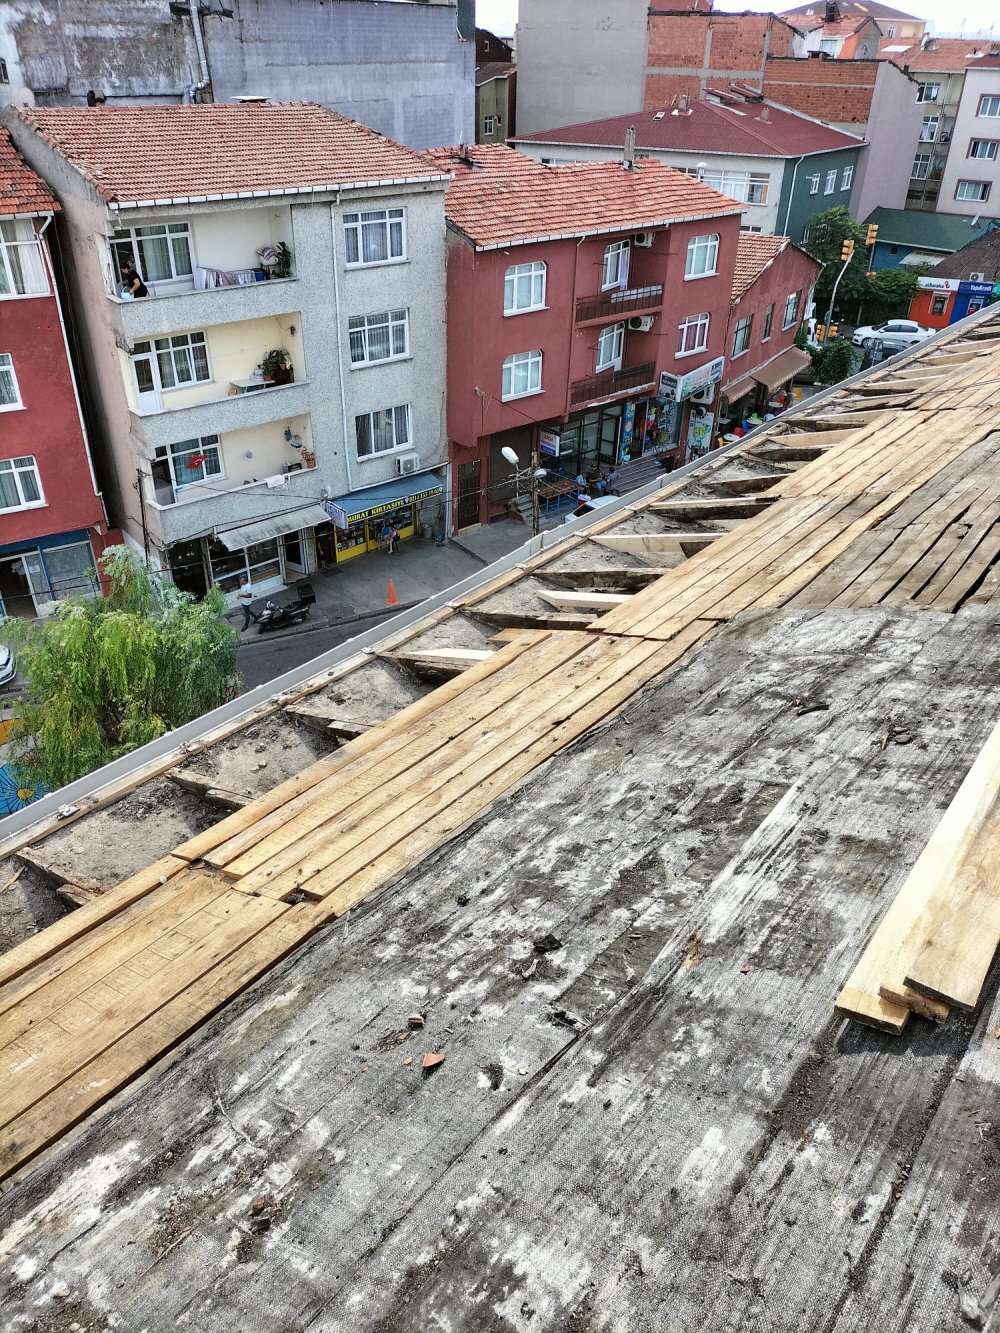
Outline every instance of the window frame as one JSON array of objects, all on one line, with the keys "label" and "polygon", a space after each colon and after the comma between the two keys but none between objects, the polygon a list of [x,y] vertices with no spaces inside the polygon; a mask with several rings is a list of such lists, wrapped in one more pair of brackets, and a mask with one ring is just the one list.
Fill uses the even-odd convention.
[{"label": "window frame", "polygon": [[[409,402],[363,413],[355,414],[355,446],[358,462],[364,462],[413,449],[412,412]],[[376,430],[374,418],[385,416],[391,421],[392,443],[388,448],[376,448],[375,444],[381,433]],[[362,422],[367,422],[366,427],[371,448],[366,452],[362,452]],[[398,439],[398,413],[404,413],[405,429],[405,439]]]},{"label": "window frame", "polygon": [[[918,86],[916,100],[918,104],[930,104],[937,103],[941,86],[940,82],[920,82]],[[924,95],[926,89],[933,89],[933,94],[929,97]]]},{"label": "window frame", "polygon": [[937,142],[938,134],[940,127],[941,118],[940,114],[936,113],[931,115],[925,115],[922,119],[922,123],[918,139],[918,143],[932,143]]},{"label": "window frame", "polygon": [[836,192],[837,180],[839,173],[837,168],[827,169],[825,176],[825,180],[823,192],[825,196]]},{"label": "window frame", "polygon": [[483,134],[492,136],[496,131],[496,122],[497,118],[494,115],[484,114],[483,121]]},{"label": "window frame", "polygon": [[[409,340],[409,308],[398,308],[391,310],[356,316],[350,316],[348,320],[348,350],[351,369],[358,369],[408,359],[410,355]],[[383,357],[370,355],[370,336],[374,328],[380,328],[384,322],[390,354]],[[401,352],[394,351],[395,333],[402,329],[404,347]],[[354,353],[356,336],[361,338],[365,354],[360,359],[356,359]],[[361,328],[351,328],[360,321]]]},{"label": "window frame", "polygon": [[[512,353],[503,359],[501,377],[501,402],[507,402],[539,394],[544,392],[542,381],[543,353],[541,349],[532,349],[524,352]],[[523,363],[528,369],[528,388],[518,392],[513,391],[515,373]],[[530,386],[532,378],[537,379],[534,387]],[[533,368],[537,368],[537,375],[533,377],[532,372]],[[510,392],[506,391],[509,382]]]},{"label": "window frame", "polygon": [[[753,314],[752,312],[737,321],[735,328],[731,350],[731,359],[736,359],[748,352],[752,339]],[[742,346],[738,345],[742,338]]]},{"label": "window frame", "polygon": [[[617,290],[623,290],[627,289],[629,262],[630,242],[626,240],[612,241],[605,249],[602,264],[602,291]],[[616,258],[616,275],[613,280],[608,280],[609,260],[614,254]]]},{"label": "window frame", "polygon": [[[702,312],[684,317],[678,324],[677,349],[675,353],[675,360],[707,351],[710,327],[710,312]],[[688,333],[694,330],[695,345],[687,347]]]},{"label": "window frame", "polygon": [[[0,218],[0,272],[6,280],[9,291],[0,290],[0,300],[30,299],[48,295],[51,290],[48,270],[39,236],[29,219],[5,216]],[[44,285],[34,290],[17,291],[13,258],[14,251],[31,249],[37,259],[37,268]],[[12,237],[3,236],[3,226],[8,226],[15,232]],[[22,229],[26,234],[18,238],[17,229]],[[23,276],[24,270],[22,264],[18,266]]]},{"label": "window frame", "polygon": [[773,327],[773,322],[776,303],[772,303],[766,308],[761,339],[762,343],[768,341],[772,337]]},{"label": "window frame", "polygon": [[0,375],[9,374],[14,396],[14,401],[10,403],[0,403],[0,413],[25,410],[24,404],[21,395],[12,353],[0,352]]},{"label": "window frame", "polygon": [[[355,269],[389,265],[408,262],[406,208],[385,208],[380,209],[355,209],[342,215],[344,238],[344,259],[346,268]],[[378,219],[384,219],[387,243],[387,257],[383,259],[364,259],[364,228],[376,225]],[[393,227],[399,224],[400,254],[392,254]],[[352,260],[349,256],[350,251],[349,240],[354,235],[357,258]]]},{"label": "window frame", "polygon": [[[1000,140],[984,138],[971,138],[967,152],[967,160],[996,161],[1000,150]],[[978,145],[993,149],[992,153],[977,153],[972,150]]]},{"label": "window frame", "polygon": [[976,114],[976,118],[1000,118],[1000,94],[981,94],[977,107]]},{"label": "window frame", "polygon": [[[179,219],[175,221],[155,222],[136,222],[129,225],[116,227],[110,242],[115,268],[112,275],[113,283],[117,286],[121,262],[119,247],[128,247],[138,271],[144,283],[158,286],[194,280],[195,252],[192,227],[189,220]],[[170,260],[171,276],[164,278],[150,276],[141,252],[144,241],[160,239],[154,236],[142,237],[136,234],[144,230],[162,230]],[[184,237],[186,241],[190,270],[186,272],[178,270],[173,240]]]},{"label": "window frame", "polygon": [[813,173],[806,177],[809,184],[809,190],[808,192],[810,196],[819,194],[822,176],[822,173]]},{"label": "window frame", "polygon": [[[720,238],[720,233],[706,233],[689,238],[685,261],[685,281],[695,280],[718,275],[718,258]],[[695,271],[692,262],[703,253],[706,261],[712,266]]]},{"label": "window frame", "polygon": [[[166,462],[172,488],[175,494],[190,487],[205,485],[226,477],[224,457],[220,435],[215,432],[208,435],[156,446],[151,461],[159,463]],[[205,463],[200,464],[203,476],[193,481],[178,481],[174,463],[182,454],[195,455],[209,451],[214,450],[218,459],[219,471],[210,473],[205,471]]]},{"label": "window frame", "polygon": [[[933,154],[929,153],[917,153],[911,166],[911,172],[910,179],[918,181],[927,181],[930,170],[932,158]],[[917,162],[924,158],[923,165],[923,174],[917,174]]]},{"label": "window frame", "polygon": [[[11,507],[0,504],[0,514],[19,512],[23,510],[47,506],[36,456],[25,455],[12,458],[0,459],[0,471],[9,471],[13,479],[15,488],[22,502]],[[39,498],[35,500],[26,500],[20,473],[32,473]],[[30,463],[29,467],[18,467],[17,464]]]},{"label": "window frame", "polygon": [[853,164],[849,164],[843,168],[841,175],[841,191],[851,188],[853,184],[854,171],[855,169]]},{"label": "window frame", "polygon": [[799,310],[802,294],[800,289],[787,294],[783,315],[782,332],[799,322]]},{"label": "window frame", "polygon": [[[595,360],[595,373],[599,374],[608,370],[620,370],[623,362],[625,330],[626,326],[624,321],[620,321],[614,324],[606,326],[599,331]],[[606,342],[611,342],[611,357],[602,361],[602,348]]]},{"label": "window frame", "polygon": [[[180,333],[140,339],[135,342],[129,357],[136,392],[141,399],[144,392],[139,385],[136,369],[136,358],[148,359],[153,374],[155,392],[159,395],[182,391],[215,381],[204,329]],[[185,381],[177,381],[175,355],[178,351],[186,353],[185,358],[192,373],[192,378]],[[202,347],[207,374],[198,375],[194,347]],[[165,358],[171,369],[175,383],[164,384],[161,358]],[[160,343],[169,344],[161,348]]]},{"label": "window frame", "polygon": [[[547,262],[539,260],[507,266],[504,277],[503,314],[507,317],[546,309],[547,285]],[[541,300],[524,306],[516,304],[519,280],[527,277],[532,297],[534,296],[536,279],[540,279],[541,293]],[[512,302],[508,306],[508,286],[512,295]]]},{"label": "window frame", "polygon": [[[991,188],[991,182],[974,180],[966,178],[961,178],[956,181],[956,185],[954,197],[956,201],[983,203],[989,200]],[[976,186],[983,192],[975,195],[961,193],[963,186]]]}]

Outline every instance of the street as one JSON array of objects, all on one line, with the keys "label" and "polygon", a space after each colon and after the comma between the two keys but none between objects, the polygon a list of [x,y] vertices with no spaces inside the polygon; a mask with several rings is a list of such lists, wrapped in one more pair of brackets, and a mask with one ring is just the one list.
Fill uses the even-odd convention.
[{"label": "street", "polygon": [[254,626],[242,635],[237,657],[237,665],[248,690],[263,684],[343,643],[350,638],[360,634],[380,621],[396,613],[395,607],[347,623],[324,626],[281,635],[258,635]]}]

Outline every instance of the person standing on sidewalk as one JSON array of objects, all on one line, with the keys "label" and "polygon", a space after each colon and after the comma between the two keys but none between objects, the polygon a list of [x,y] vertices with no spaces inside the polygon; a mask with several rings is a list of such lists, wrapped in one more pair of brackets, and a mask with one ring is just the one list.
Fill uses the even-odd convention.
[{"label": "person standing on sidewalk", "polygon": [[251,621],[258,622],[260,618],[260,614],[253,611],[252,606],[254,595],[249,575],[242,575],[239,590],[237,596],[237,603],[242,608],[244,615],[244,621],[240,632],[247,631]]}]

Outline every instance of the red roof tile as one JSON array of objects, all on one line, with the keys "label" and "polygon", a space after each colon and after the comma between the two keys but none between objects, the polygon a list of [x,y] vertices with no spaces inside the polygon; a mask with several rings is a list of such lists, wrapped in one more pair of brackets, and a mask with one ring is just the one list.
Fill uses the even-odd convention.
[{"label": "red roof tile", "polygon": [[[838,17],[842,18],[852,15],[887,20],[900,20],[920,23],[925,21],[920,18],[891,7],[876,0],[837,0]],[[806,19],[824,15],[826,8],[825,0],[809,0],[808,3],[781,12],[780,17],[796,26],[796,20],[801,18]]]},{"label": "red roof tile", "polygon": [[449,223],[482,249],[561,237],[643,230],[687,219],[742,214],[743,206],[669,166],[647,159],[637,161],[633,170],[626,170],[618,160],[569,165],[545,166],[506,146],[478,145],[465,149],[430,150],[424,158],[455,176],[446,196],[445,209]]},{"label": "red roof tile", "polygon": [[590,145],[604,147],[622,147],[627,129],[635,127],[637,151],[666,150],[771,157],[789,157],[859,146],[857,138],[777,105],[750,102],[737,106],[725,106],[709,101],[695,101],[685,113],[675,109],[662,111],[651,110],[519,136],[514,142]]},{"label": "red roof tile", "polygon": [[93,184],[109,203],[130,204],[243,194],[321,190],[356,184],[432,178],[436,173],[417,153],[333,110],[309,103],[228,104],[37,108],[18,112],[19,116]]},{"label": "red roof tile", "polygon": [[897,39],[885,39],[879,46],[879,56],[890,60],[900,67],[908,66],[911,72],[958,72],[980,66],[990,68],[995,67],[995,56],[990,55],[997,42],[981,38],[977,40],[953,38],[936,38],[923,48],[919,42],[908,45],[902,43]]},{"label": "red roof tile", "polygon": [[765,269],[791,242],[790,237],[759,233],[740,232],[738,240],[737,258],[733,277],[732,300],[739,300],[749,289]]},{"label": "red roof tile", "polygon": [[13,146],[6,131],[0,129],[0,215],[51,213],[59,210],[59,205],[43,180],[34,173],[24,162]]}]

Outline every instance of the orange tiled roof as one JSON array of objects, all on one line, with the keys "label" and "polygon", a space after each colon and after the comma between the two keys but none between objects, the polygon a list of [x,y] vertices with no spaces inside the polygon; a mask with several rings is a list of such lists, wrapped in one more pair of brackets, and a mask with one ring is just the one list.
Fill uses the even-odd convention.
[{"label": "orange tiled roof", "polygon": [[59,210],[59,205],[45,183],[24,162],[13,146],[6,131],[0,129],[0,215],[51,213]]},{"label": "orange tiled roof", "polygon": [[597,233],[645,229],[687,219],[743,213],[743,206],[687,175],[657,161],[638,159],[633,170],[625,170],[618,160],[547,167],[504,145],[476,145],[464,149],[429,150],[423,157],[455,176],[446,196],[445,209],[449,223],[481,249]]},{"label": "orange tiled roof", "polygon": [[111,204],[130,205],[248,194],[321,190],[350,185],[433,178],[437,172],[415,152],[335,111],[310,103],[227,104],[38,108],[20,111],[18,116],[73,165]]},{"label": "orange tiled roof", "polygon": [[991,57],[991,51],[998,43],[989,39],[934,38],[931,44],[922,48],[919,42],[908,45],[903,44],[897,39],[885,39],[879,46],[879,56],[890,60],[900,67],[908,66],[911,73],[919,72],[934,73],[958,72],[979,66],[995,68],[995,57]]},{"label": "orange tiled roof", "polygon": [[758,233],[741,232],[738,239],[737,258],[733,276],[732,299],[737,301],[746,293],[762,272],[791,242],[789,237]]}]

